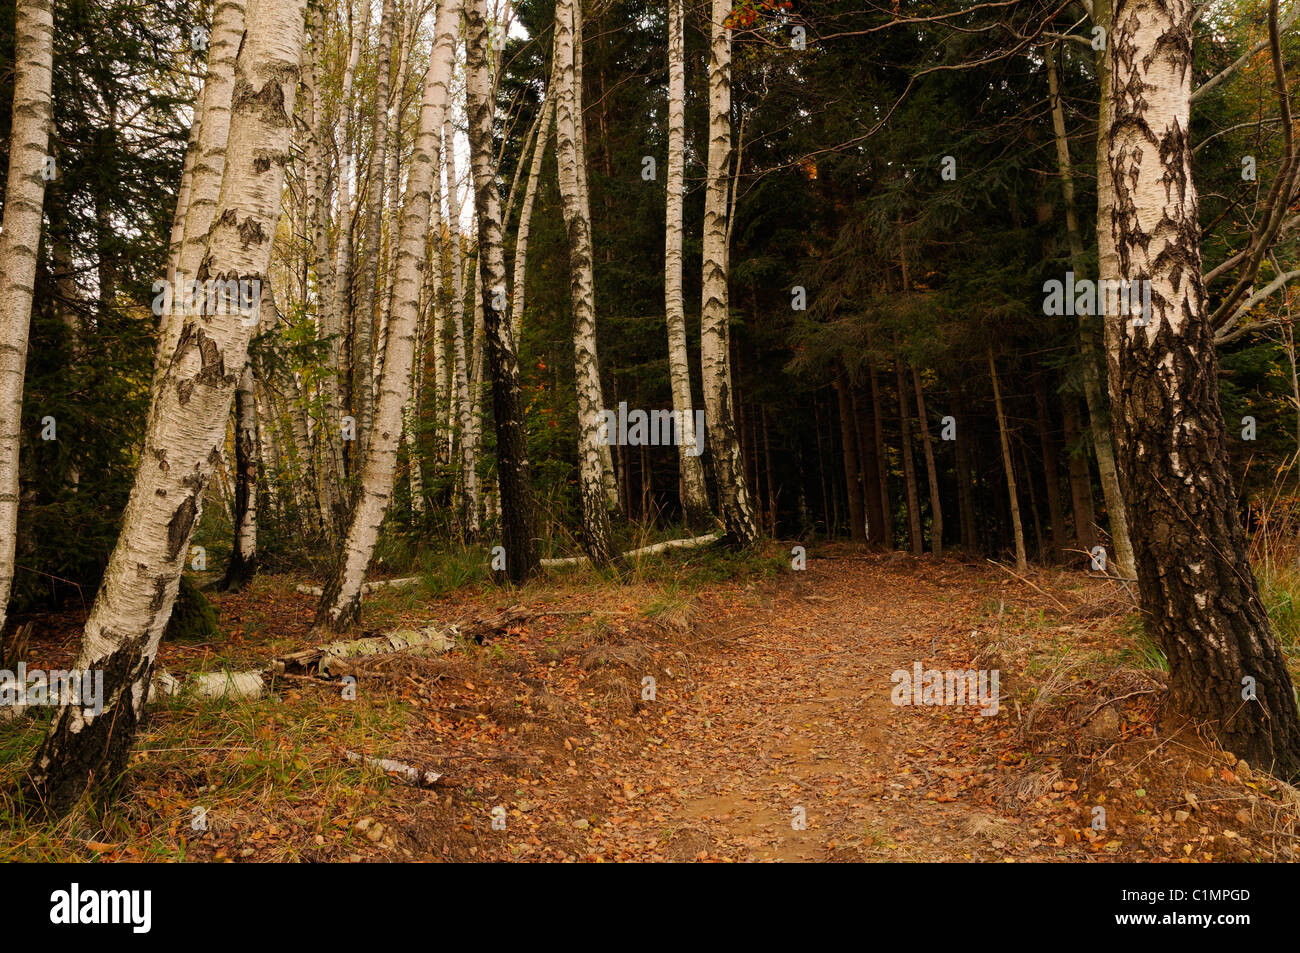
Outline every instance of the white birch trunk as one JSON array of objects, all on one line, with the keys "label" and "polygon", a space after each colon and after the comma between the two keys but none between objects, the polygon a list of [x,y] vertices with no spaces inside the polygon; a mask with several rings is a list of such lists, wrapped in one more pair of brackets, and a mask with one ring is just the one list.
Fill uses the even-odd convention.
[{"label": "white birch trunk", "polygon": [[702,459],[696,442],[704,437],[695,433],[693,401],[682,286],[683,260],[683,202],[685,186],[685,69],[683,0],[668,0],[668,142],[666,198],[665,263],[665,300],[669,367],[674,411],[681,422],[678,451],[682,506],[686,524],[697,532],[716,523],[710,508]]},{"label": "white birch trunk", "polygon": [[365,242],[360,306],[354,317],[353,348],[353,404],[357,421],[356,443],[360,458],[365,461],[374,423],[375,381],[374,331],[379,297],[379,268],[384,197],[384,179],[388,142],[388,98],[395,10],[395,0],[383,0],[379,34],[379,47],[376,62],[374,119],[372,125],[372,141],[367,179]]},{"label": "white birch trunk", "polygon": [[516,235],[511,307],[511,321],[512,333],[516,341],[520,340],[526,297],[526,266],[532,214],[545,151],[550,137],[550,129],[555,106],[554,91],[553,87],[542,107],[540,125],[529,171]]},{"label": "white birch trunk", "polygon": [[204,256],[207,238],[220,195],[229,135],[235,59],[245,28],[245,0],[219,0],[214,9],[207,71],[200,105],[196,112],[199,134],[184,219],[183,233],[173,272],[165,276],[165,280],[172,283],[171,307],[161,316],[154,374],[155,389],[174,352],[186,317],[184,311],[185,283],[199,278],[197,273]]},{"label": "white birch trunk", "polygon": [[518,357],[504,300],[507,282],[501,204],[494,165],[493,118],[486,14],[483,0],[470,0],[465,9],[466,61],[466,100],[479,246],[479,296],[484,304],[485,344],[491,376],[497,452],[497,473],[502,499],[502,539],[506,555],[506,574],[516,583],[524,580],[536,569],[535,507],[529,463]]},{"label": "white birch trunk", "polygon": [[449,259],[452,281],[450,316],[452,324],[454,393],[453,397],[459,434],[461,509],[462,524],[468,537],[472,538],[479,533],[477,460],[472,439],[473,406],[470,391],[464,307],[465,289],[460,231],[461,210],[455,160],[454,127],[449,118],[444,123],[443,146],[443,164],[447,178]]},{"label": "white birch trunk", "polygon": [[558,176],[569,247],[577,416],[578,424],[579,494],[581,503],[583,544],[594,565],[606,565],[616,557],[604,497],[604,470],[600,442],[602,405],[595,328],[594,279],[589,214],[579,169],[586,163],[580,149],[581,91],[575,76],[576,47],[581,44],[574,28],[576,0],[556,0],[552,87],[556,104],[556,132]]},{"label": "white birch trunk", "polygon": [[334,632],[344,632],[359,620],[361,595],[364,577],[392,496],[402,424],[402,411],[409,397],[417,327],[419,293],[425,260],[425,231],[428,222],[435,172],[436,138],[441,128],[448,97],[458,15],[457,0],[443,0],[437,11],[434,45],[425,78],[420,126],[413,156],[399,240],[398,265],[383,382],[375,417],[375,429],[368,447],[357,498],[338,567],[320,602],[315,626]]},{"label": "white birch trunk", "polygon": [[[160,640],[170,614],[205,486],[221,460],[222,443],[238,376],[244,365],[256,322],[229,308],[186,319],[153,401],[139,466],[118,539],[88,619],[75,669],[104,671],[103,709],[98,713],[69,704],[59,709],[29,770],[26,785],[28,803],[56,816],[66,813],[93,783],[112,782],[126,767]],[[265,279],[280,211],[298,81],[306,0],[256,0],[236,62],[228,145],[229,155],[248,160],[228,163],[199,275]]]},{"label": "white birch trunk", "polygon": [[701,360],[709,448],[718,484],[718,504],[727,534],[743,545],[750,545],[759,537],[745,478],[745,470],[735,426],[731,380],[728,277],[727,262],[729,172],[732,155],[730,114],[731,94],[731,36],[725,22],[732,9],[728,0],[712,0],[709,70],[709,139],[703,237],[703,279],[701,327]]},{"label": "white birch trunk", "polygon": [[0,634],[4,629],[15,569],[19,497],[19,466],[24,378],[46,182],[43,176],[52,126],[51,102],[53,11],[52,0],[18,0],[15,24],[14,96],[8,170],[0,242],[0,404]]}]

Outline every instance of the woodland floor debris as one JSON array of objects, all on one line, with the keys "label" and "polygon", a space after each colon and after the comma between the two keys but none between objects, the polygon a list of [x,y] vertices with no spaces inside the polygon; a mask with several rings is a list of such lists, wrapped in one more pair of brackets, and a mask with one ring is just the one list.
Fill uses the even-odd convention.
[{"label": "woodland floor debris", "polygon": [[[357,697],[346,701],[337,682],[307,676],[278,684],[279,701],[173,700],[152,710],[126,794],[95,840],[102,859],[807,860],[1106,860],[1189,861],[1293,858],[1295,847],[1295,790],[1200,740],[1191,727],[1155,731],[1161,674],[1143,667],[1124,627],[1124,593],[1079,573],[1032,571],[1033,587],[982,563],[875,556],[845,547],[824,552],[863,558],[809,561],[807,570],[670,591],[664,586],[566,580],[527,587],[502,609],[493,590],[464,591],[408,610],[422,619],[495,619],[482,638],[442,655],[372,654],[350,659]],[[1001,669],[1000,714],[983,718],[974,707],[892,706],[890,673],[918,662],[937,669]],[[254,612],[296,620],[299,643],[307,641],[311,600],[278,580],[260,580],[250,591],[220,598],[221,617]],[[83,840],[40,841],[12,827],[0,836],[0,857],[89,856]],[[0,743],[12,753],[36,744],[40,724],[0,726]],[[195,659],[193,647],[164,646],[165,662],[184,678]],[[378,600],[367,605],[366,624],[411,627]],[[261,636],[280,656],[289,631],[275,627]],[[190,829],[195,806],[204,807],[207,830]],[[32,651],[58,650],[36,633]],[[9,774],[26,761],[10,755]]]}]

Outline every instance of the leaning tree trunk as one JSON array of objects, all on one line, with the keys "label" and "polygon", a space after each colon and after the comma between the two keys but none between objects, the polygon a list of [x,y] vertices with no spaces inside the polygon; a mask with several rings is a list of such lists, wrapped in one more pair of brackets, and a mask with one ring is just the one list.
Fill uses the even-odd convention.
[{"label": "leaning tree trunk", "polygon": [[209,43],[207,72],[195,121],[200,124],[187,204],[183,210],[184,224],[174,272],[164,277],[171,285],[170,306],[161,317],[153,378],[155,390],[176,348],[185,319],[186,283],[200,279],[198,271],[204,257],[207,239],[222,187],[231,115],[235,59],[245,27],[245,0],[221,0],[215,6]]},{"label": "leaning tree trunk", "polygon": [[[245,362],[254,324],[236,310],[217,308],[218,313],[187,316],[153,402],[138,469],[121,530],[86,625],[75,668],[105,673],[101,713],[66,704],[58,710],[29,769],[25,790],[29,811],[65,815],[93,785],[111,784],[126,767],[147,694],[158,645],[171,612],[205,486],[219,462],[236,382]],[[265,279],[279,215],[298,82],[306,0],[256,0],[236,64],[227,155],[247,160],[228,163],[199,276],[222,279]]]},{"label": "leaning tree trunk", "polygon": [[711,510],[700,449],[697,441],[704,438],[694,432],[694,412],[682,285],[683,263],[683,200],[685,188],[685,70],[683,0],[669,0],[668,21],[668,138],[665,245],[665,297],[669,368],[674,411],[679,421],[678,450],[682,506],[686,523],[692,530],[702,533],[716,523]]},{"label": "leaning tree trunk", "polygon": [[1018,571],[1025,572],[1028,567],[1022,522],[1009,435],[993,354],[991,348],[988,353],[988,362],[994,396],[995,410],[999,431],[1003,463],[1005,470],[1017,565]]},{"label": "leaning tree trunk", "polygon": [[258,448],[257,417],[252,361],[245,363],[235,394],[235,527],[232,551],[222,583],[222,588],[227,591],[240,591],[256,574],[257,559],[257,504]]},{"label": "leaning tree trunk", "polygon": [[1189,135],[1193,0],[1116,0],[1111,43],[1113,94],[1109,160],[1115,192],[1113,231],[1121,280],[1150,283],[1150,313],[1144,324],[1125,314],[1112,317],[1108,331],[1116,342],[1117,372],[1112,388],[1122,479],[1128,502],[1144,514],[1132,529],[1144,623],[1161,645],[1169,662],[1169,706],[1179,715],[1210,726],[1224,747],[1239,757],[1289,778],[1300,774],[1300,724],[1292,682],[1252,572],[1230,472],[1225,426],[1218,398],[1218,368],[1201,269],[1200,232]]},{"label": "leaning tree trunk", "polygon": [[2,230],[0,234],[0,285],[5,289],[0,299],[0,406],[4,422],[0,423],[0,635],[4,628],[15,569],[19,495],[19,467],[23,390],[31,311],[41,231],[46,180],[43,176],[52,125],[51,97],[53,13],[52,0],[18,0],[15,23],[14,100]]},{"label": "leaning tree trunk", "polygon": [[369,442],[356,501],[339,563],[329,584],[324,589],[315,622],[315,627],[336,633],[346,631],[359,620],[362,586],[393,491],[404,407],[409,397],[418,317],[418,300],[426,246],[425,239],[435,175],[434,159],[448,100],[459,10],[455,0],[442,0],[437,9],[434,44],[426,72],[420,126],[411,165],[400,230],[398,262],[383,379],[376,412],[374,434]]},{"label": "leaning tree trunk", "polygon": [[556,97],[557,167],[569,248],[577,414],[579,434],[579,495],[581,503],[583,545],[594,566],[608,565],[616,556],[604,494],[600,436],[602,404],[596,343],[594,284],[589,210],[585,202],[577,167],[586,160],[579,152],[576,129],[582,101],[574,80],[575,39],[573,8],[574,0],[556,0],[552,87]]},{"label": "leaning tree trunk", "polygon": [[709,449],[718,487],[718,503],[727,536],[744,546],[754,543],[759,536],[746,483],[743,460],[736,430],[731,389],[728,272],[729,170],[732,158],[731,103],[731,35],[725,23],[732,9],[729,0],[712,0],[709,66],[709,136],[707,182],[705,200],[702,264],[701,360]]},{"label": "leaning tree trunk", "polygon": [[484,305],[485,335],[496,429],[498,474],[501,496],[503,543],[506,555],[506,576],[520,583],[535,570],[538,556],[534,535],[535,505],[527,449],[523,400],[517,351],[508,316],[497,308],[506,286],[500,199],[496,182],[493,152],[493,105],[490,94],[487,26],[483,0],[470,0],[465,11],[467,112],[479,240],[479,292]]}]

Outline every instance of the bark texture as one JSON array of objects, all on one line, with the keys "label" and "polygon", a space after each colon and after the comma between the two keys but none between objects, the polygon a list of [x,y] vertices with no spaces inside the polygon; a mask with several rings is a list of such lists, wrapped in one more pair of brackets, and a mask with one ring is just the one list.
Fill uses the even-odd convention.
[{"label": "bark texture", "polygon": [[52,124],[51,104],[53,13],[52,0],[18,0],[15,23],[14,98],[3,220],[0,230],[0,386],[0,635],[4,629],[15,568],[17,539],[22,406],[31,311],[41,233],[46,181],[43,176]]},{"label": "bark texture", "polygon": [[709,57],[709,134],[702,259],[701,365],[704,388],[708,447],[718,487],[718,505],[727,536],[742,545],[752,545],[759,536],[746,482],[745,468],[735,422],[730,361],[730,335],[728,279],[729,191],[732,156],[731,101],[731,37],[726,21],[732,9],[728,0],[713,0],[711,10],[711,37]]},{"label": "bark texture", "polygon": [[[255,325],[238,312],[186,317],[153,402],[139,466],[118,539],[88,619],[75,668],[105,671],[103,710],[98,714],[71,704],[59,708],[29,770],[25,791],[29,811],[63,815],[94,785],[113,782],[125,768],[146,697],[158,645],[171,611],[205,486],[219,462],[232,400]],[[279,214],[299,72],[306,0],[257,0],[236,61],[226,173],[198,278],[265,279]]]},{"label": "bark texture", "polygon": [[426,73],[419,131],[412,159],[399,236],[397,268],[383,375],[372,438],[367,447],[361,481],[339,563],[329,584],[325,588],[317,611],[316,628],[344,633],[359,620],[362,586],[393,492],[398,451],[403,427],[403,410],[410,398],[420,289],[427,245],[425,240],[435,176],[434,157],[447,106],[459,12],[457,0],[443,0],[437,11],[434,44]]},{"label": "bark texture", "polygon": [[1170,666],[1168,703],[1176,714],[1209,725],[1225,748],[1250,762],[1291,778],[1300,773],[1300,724],[1292,682],[1253,576],[1228,465],[1225,426],[1218,400],[1218,369],[1202,276],[1197,192],[1192,177],[1189,131],[1194,3],[1189,0],[1116,0],[1111,40],[1113,90],[1109,158],[1116,197],[1112,224],[1120,279],[1151,282],[1151,315],[1145,326],[1124,315],[1113,316],[1108,329],[1116,346],[1117,369],[1111,394],[1120,449],[1120,471],[1129,504],[1145,516],[1132,528],[1144,623],[1163,648]]},{"label": "bark texture", "polygon": [[524,407],[516,346],[507,315],[494,306],[493,298],[506,287],[501,208],[494,165],[487,26],[483,0],[469,0],[465,13],[467,56],[466,78],[470,147],[476,198],[475,207],[479,230],[479,293],[484,305],[485,339],[497,440],[497,462],[501,499],[503,544],[506,552],[506,576],[516,583],[525,580],[537,567],[537,549],[534,533],[535,507],[524,420]]}]

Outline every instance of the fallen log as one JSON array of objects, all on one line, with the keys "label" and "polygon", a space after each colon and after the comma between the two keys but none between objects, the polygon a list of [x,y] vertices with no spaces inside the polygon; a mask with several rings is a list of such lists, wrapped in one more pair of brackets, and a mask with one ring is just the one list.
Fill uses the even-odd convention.
[{"label": "fallen log", "polygon": [[263,697],[267,691],[265,672],[257,670],[234,672],[225,671],[204,673],[181,680],[162,669],[154,674],[149,691],[149,701],[153,701],[160,695],[171,697],[186,694],[207,698],[232,699],[255,699]]},{"label": "fallen log", "polygon": [[397,779],[421,788],[431,788],[444,776],[436,771],[424,771],[405,763],[389,759],[376,758],[353,751],[345,749],[343,753],[347,761],[376,768]]},{"label": "fallen log", "polygon": [[[669,540],[623,553],[621,558],[626,559],[660,553],[672,549],[701,547],[717,541],[722,536],[717,532],[692,538]],[[581,556],[541,559],[538,564],[543,568],[555,568],[563,566],[578,565],[588,562],[590,558]]]},{"label": "fallen log", "polygon": [[[406,577],[389,580],[380,580],[364,583],[362,587],[362,594],[367,595],[378,589],[387,587],[404,588],[419,582],[419,577]],[[320,597],[323,593],[323,587],[300,584],[295,587],[297,592]]]}]

